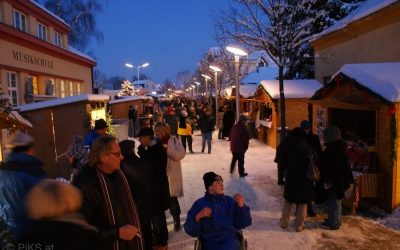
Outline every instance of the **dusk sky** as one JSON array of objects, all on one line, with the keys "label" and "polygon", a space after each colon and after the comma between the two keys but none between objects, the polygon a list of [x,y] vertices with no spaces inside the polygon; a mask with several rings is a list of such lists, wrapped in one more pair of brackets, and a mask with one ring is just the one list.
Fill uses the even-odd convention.
[{"label": "dusk sky", "polygon": [[137,74],[136,69],[130,69],[123,66],[127,61],[135,65],[147,62],[151,63],[149,67],[140,69],[140,73],[147,75],[155,82],[163,82],[167,77],[174,81],[178,72],[186,70],[194,71],[204,52],[210,47],[216,46],[211,15],[213,11],[227,7],[230,0],[119,0],[117,1],[109,1],[104,7],[104,12],[99,14],[97,19],[98,28],[103,31],[104,41],[101,45],[93,42],[91,48],[95,54],[99,69],[109,77],[119,75],[123,76],[131,80],[133,75]]}]

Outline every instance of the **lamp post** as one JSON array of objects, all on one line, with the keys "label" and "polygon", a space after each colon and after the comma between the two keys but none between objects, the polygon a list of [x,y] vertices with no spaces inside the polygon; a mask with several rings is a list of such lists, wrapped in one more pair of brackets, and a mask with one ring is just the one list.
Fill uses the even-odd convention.
[{"label": "lamp post", "polygon": [[236,99],[236,121],[239,121],[240,113],[240,99],[239,80],[239,62],[240,56],[246,56],[247,54],[247,52],[240,48],[236,46],[232,46],[230,45],[226,47],[226,50],[234,54],[235,74],[235,79]]},{"label": "lamp post", "polygon": [[208,79],[211,79],[211,77],[207,75],[203,74],[201,74],[205,79],[205,83],[206,87],[205,85],[206,101],[208,98],[208,82],[207,84]]},{"label": "lamp post", "polygon": [[223,71],[218,67],[213,65],[210,65],[209,68],[214,71],[215,77],[214,76],[215,86],[215,101],[216,111],[215,116],[217,119],[218,111],[218,101],[219,97],[218,84],[218,72],[219,72]]},{"label": "lamp post", "polygon": [[138,82],[140,80],[140,76],[139,71],[140,73],[140,68],[143,68],[149,66],[149,65],[148,61],[147,63],[145,63],[141,65],[135,66],[129,63],[126,63],[125,66],[129,68],[136,68],[137,70],[137,78]]}]

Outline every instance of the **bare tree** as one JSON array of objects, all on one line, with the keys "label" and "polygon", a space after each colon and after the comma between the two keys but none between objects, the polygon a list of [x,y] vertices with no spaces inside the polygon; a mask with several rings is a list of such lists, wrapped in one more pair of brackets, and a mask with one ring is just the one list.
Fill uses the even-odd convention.
[{"label": "bare tree", "polygon": [[[309,36],[313,21],[318,17],[318,13],[314,13],[312,9],[315,0],[301,0],[297,1],[281,0],[236,0],[228,12],[224,12],[220,14],[221,17],[216,25],[219,38],[226,41],[233,40],[249,48],[260,50],[264,50],[278,66],[279,72],[280,105],[281,125],[281,134],[280,139],[284,139],[286,126],[285,113],[284,76],[284,72],[295,58],[299,47],[306,39]],[[308,16],[299,23],[298,16]]]},{"label": "bare tree", "polygon": [[193,84],[193,75],[189,70],[185,70],[177,73],[176,79],[178,86],[185,88],[186,88]]}]

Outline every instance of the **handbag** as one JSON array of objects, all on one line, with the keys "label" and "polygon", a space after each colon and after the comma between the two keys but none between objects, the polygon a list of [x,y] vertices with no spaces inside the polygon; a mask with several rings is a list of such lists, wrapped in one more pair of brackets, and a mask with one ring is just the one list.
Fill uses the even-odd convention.
[{"label": "handbag", "polygon": [[311,154],[309,157],[309,162],[307,168],[307,178],[314,182],[318,182],[320,179],[320,173],[319,168],[316,162],[315,161],[314,157]]}]

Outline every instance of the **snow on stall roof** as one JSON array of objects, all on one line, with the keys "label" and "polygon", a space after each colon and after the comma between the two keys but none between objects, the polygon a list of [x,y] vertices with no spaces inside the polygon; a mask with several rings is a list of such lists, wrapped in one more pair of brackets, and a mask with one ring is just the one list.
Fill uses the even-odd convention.
[{"label": "snow on stall roof", "polygon": [[152,97],[148,96],[127,96],[125,97],[121,97],[123,98],[113,100],[108,103],[111,105],[116,103],[129,102],[127,101],[141,100],[152,99]]},{"label": "snow on stall roof", "polygon": [[80,56],[90,60],[96,62],[96,60],[90,56],[82,52],[81,52],[78,50],[69,45],[68,48],[69,51]]},{"label": "snow on stall roof", "polygon": [[30,0],[30,2],[36,6],[52,16],[64,24],[69,27],[71,27],[70,25],[66,23],[63,19],[56,15],[54,13],[47,9],[45,7],[38,3],[33,0]]},{"label": "snow on stall roof", "polygon": [[341,67],[338,72],[333,75],[332,80],[337,74],[341,73],[353,79],[359,83],[385,99],[391,102],[400,102],[400,62],[395,62],[391,63],[376,63],[354,64],[347,64]]},{"label": "snow on stall roof", "polygon": [[320,33],[315,35],[311,37],[310,42],[314,41],[331,33],[338,30],[342,29],[350,24],[367,16],[379,11],[380,10],[394,3],[399,2],[399,0],[368,0],[365,2],[358,8],[342,19],[340,20],[335,24],[326,29]]},{"label": "snow on stall roof", "polygon": [[[322,84],[318,81],[313,79],[300,79],[296,80],[284,80],[284,90],[285,98],[311,98],[317,90],[321,88]],[[260,84],[267,92],[273,99],[280,99],[279,84],[279,80],[263,80]]]},{"label": "snow on stall roof", "polygon": [[52,100],[45,101],[33,103],[17,106],[17,107],[21,112],[25,112],[40,109],[57,106],[65,105],[71,103],[83,101],[108,101],[110,97],[108,95],[86,94],[80,94],[82,95],[75,96],[71,96],[63,98],[59,98]]},{"label": "snow on stall roof", "polygon": [[256,70],[252,72],[241,80],[242,83],[245,84],[254,84],[254,83],[258,84],[263,80],[272,80],[277,78],[278,74],[278,69],[274,64],[273,66],[263,67],[261,67]]},{"label": "snow on stall roof", "polygon": [[[259,85],[260,84],[243,84],[245,85],[240,85],[239,89],[241,97],[248,98],[254,96],[255,93]],[[231,96],[234,87],[232,86],[231,86],[224,89],[224,94],[227,96]]]}]

